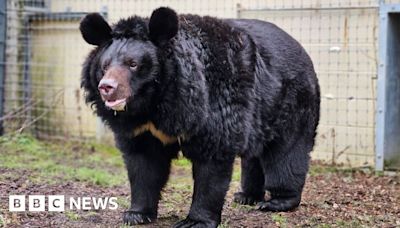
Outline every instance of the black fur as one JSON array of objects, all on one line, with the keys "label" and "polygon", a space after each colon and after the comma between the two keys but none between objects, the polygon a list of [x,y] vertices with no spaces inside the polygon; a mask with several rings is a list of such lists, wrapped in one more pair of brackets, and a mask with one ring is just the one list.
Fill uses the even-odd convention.
[{"label": "black fur", "polygon": [[[291,37],[273,24],[256,20],[227,20],[189,15],[179,15],[179,29],[175,33],[174,11],[163,8],[155,11],[150,20],[137,17],[122,20],[112,27],[112,39],[102,43],[89,54],[83,68],[82,85],[86,92],[86,100],[94,106],[97,113],[113,130],[118,147],[123,153],[132,189],[132,208],[124,214],[124,222],[131,224],[147,223],[155,219],[161,191],[168,178],[170,163],[180,148],[193,164],[194,192],[192,204],[187,218],[176,224],[176,227],[215,227],[221,222],[221,212],[230,180],[234,158],[238,154],[242,159],[242,190],[235,195],[235,201],[245,204],[258,204],[259,210],[280,211],[292,210],[299,205],[309,162],[309,153],[312,149],[319,117],[320,96],[318,83],[311,60],[302,47]],[[138,70],[130,74],[132,94],[127,103],[126,111],[116,113],[106,108],[97,91],[97,86],[102,76],[102,65],[106,62],[125,67],[123,59],[129,57],[138,61]],[[177,142],[165,146],[149,132],[133,137],[134,128],[151,121],[156,128],[168,135],[183,139],[180,146]],[[272,199],[264,200],[265,191],[270,191]]]},{"label": "black fur", "polygon": [[168,8],[162,7],[157,9],[152,13],[152,14],[150,18],[149,25],[149,36],[152,41],[159,44],[170,39],[175,36],[178,31],[178,17],[176,13],[172,10]]},{"label": "black fur", "polygon": [[111,39],[111,28],[101,15],[97,13],[93,13],[88,15],[81,21],[80,26],[80,30],[85,41],[93,45],[100,45],[105,42]]}]

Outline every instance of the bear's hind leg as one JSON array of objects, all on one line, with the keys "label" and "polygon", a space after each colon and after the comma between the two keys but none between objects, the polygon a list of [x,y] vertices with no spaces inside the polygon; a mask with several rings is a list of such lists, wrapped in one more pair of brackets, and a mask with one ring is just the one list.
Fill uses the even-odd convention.
[{"label": "bear's hind leg", "polygon": [[271,151],[265,151],[262,157],[261,161],[264,172],[265,182],[264,188],[269,191],[271,196],[269,200],[260,202],[258,205],[258,209],[264,211],[289,211],[295,209],[300,204],[302,192],[308,170],[309,162],[309,153],[312,149],[313,141],[308,140],[304,135],[303,137],[291,146],[290,147],[282,146],[269,147]]},{"label": "bear's hind leg", "polygon": [[245,205],[253,205],[263,200],[265,195],[264,186],[264,176],[262,168],[260,164],[259,158],[255,157],[250,157],[242,156],[241,161],[241,192],[234,193],[234,202]]}]

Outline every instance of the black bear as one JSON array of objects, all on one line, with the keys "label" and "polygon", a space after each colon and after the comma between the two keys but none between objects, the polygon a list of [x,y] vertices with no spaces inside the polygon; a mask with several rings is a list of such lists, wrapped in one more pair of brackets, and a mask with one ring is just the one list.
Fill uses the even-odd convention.
[{"label": "black bear", "polygon": [[[241,156],[241,191],[235,194],[234,201],[243,204],[258,204],[259,209],[265,211],[287,211],[295,208],[299,205],[309,163],[309,154],[313,147],[319,117],[320,95],[318,82],[311,60],[299,43],[286,33],[271,23],[257,20],[233,19],[221,19],[191,15],[178,15],[170,8],[161,7],[154,11],[149,19],[136,16],[121,20],[111,27],[98,13],[89,14],[81,21],[80,30],[85,41],[97,46],[88,56],[83,67],[81,87],[86,91],[86,101],[94,106],[96,112],[114,133],[117,146],[122,152],[128,173],[131,189],[131,208],[124,213],[123,220],[127,225],[150,223],[156,219],[160,193],[169,176],[171,160],[176,157],[179,150],[192,162],[194,185],[191,208],[186,219],[176,223],[174,227],[215,227],[221,222],[221,213],[232,172],[235,155]],[[270,199],[264,199],[265,191],[270,191]]]}]

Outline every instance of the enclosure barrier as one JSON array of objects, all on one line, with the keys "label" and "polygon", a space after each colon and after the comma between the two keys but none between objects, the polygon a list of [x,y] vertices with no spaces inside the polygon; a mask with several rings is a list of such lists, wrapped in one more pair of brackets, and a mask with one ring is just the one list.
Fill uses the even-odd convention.
[{"label": "enclosure barrier", "polygon": [[113,141],[110,133],[93,114],[93,110],[85,104],[83,92],[80,88],[80,75],[81,65],[88,52],[93,48],[82,40],[78,28],[80,18],[88,12],[100,11],[111,24],[120,18],[134,15],[149,16],[153,9],[160,6],[170,6],[180,13],[189,13],[215,16],[223,18],[246,18],[264,20],[277,24],[300,42],[312,58],[320,81],[322,98],[321,109],[321,116],[316,145],[311,157],[333,164],[343,164],[350,167],[375,166],[378,171],[384,168],[398,168],[400,133],[399,65],[394,63],[399,54],[398,41],[398,19],[397,12],[399,0],[386,1],[370,0],[350,0],[346,1],[326,0],[224,0],[220,1],[172,0],[9,0],[0,2],[0,102],[1,123],[6,133],[19,132],[27,132],[44,139],[92,140]]}]

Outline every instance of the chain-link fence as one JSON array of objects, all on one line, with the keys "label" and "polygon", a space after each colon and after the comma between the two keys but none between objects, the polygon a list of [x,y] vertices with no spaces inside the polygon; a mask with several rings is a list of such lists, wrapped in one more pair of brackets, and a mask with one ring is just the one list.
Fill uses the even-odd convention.
[{"label": "chain-link fence", "polygon": [[373,165],[375,153],[375,118],[378,39],[379,0],[350,0],[346,1],[326,0],[259,0],[188,1],[182,0],[54,0],[7,0],[5,14],[6,18],[5,55],[2,61],[5,67],[2,90],[4,96],[2,121],[6,132],[17,131],[28,131],[42,138],[64,138],[83,139],[100,137],[110,139],[110,135],[84,103],[82,91],[79,87],[81,65],[86,55],[92,47],[83,42],[78,31],[79,20],[86,12],[100,11],[112,23],[123,17],[132,15],[149,16],[154,8],[161,6],[170,6],[180,13],[188,13],[215,16],[225,18],[254,18],[273,22],[295,37],[305,48],[312,57],[320,81],[322,98],[321,111],[321,119],[313,158],[320,159],[333,163],[344,163],[351,166]]},{"label": "chain-link fence", "polygon": [[329,160],[333,163],[345,163],[349,165],[371,165],[374,160],[374,142],[375,122],[374,115],[375,111],[376,91],[377,53],[378,5],[377,1],[331,1],[327,1],[317,6],[309,2],[297,5],[281,4],[273,7],[255,8],[243,8],[238,16],[246,18],[255,18],[274,22],[283,28],[303,45],[313,59],[321,86],[322,101],[321,106],[321,119],[314,157],[320,159]]}]

